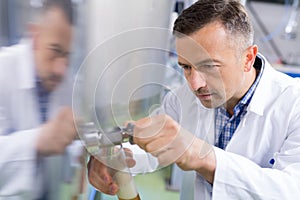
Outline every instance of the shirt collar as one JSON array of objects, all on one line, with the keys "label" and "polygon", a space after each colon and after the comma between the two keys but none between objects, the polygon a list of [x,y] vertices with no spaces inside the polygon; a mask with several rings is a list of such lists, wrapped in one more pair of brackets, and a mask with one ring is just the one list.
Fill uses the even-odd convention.
[{"label": "shirt collar", "polygon": [[264,65],[262,61],[263,60],[258,57],[257,56],[254,63],[254,67],[258,73],[254,82],[250,88],[240,101],[239,103],[246,105],[249,105],[250,102],[256,88],[262,76],[264,69]]},{"label": "shirt collar", "polygon": [[47,95],[51,93],[45,89],[42,85],[42,81],[41,80],[37,75],[36,73],[35,80],[35,84],[36,82],[35,88],[36,86],[39,95]]},{"label": "shirt collar", "polygon": [[278,83],[278,74],[276,71],[270,64],[266,59],[265,57],[260,54],[257,55],[257,56],[261,62],[261,65],[264,66],[264,70],[260,81],[258,84],[254,94],[248,107],[248,110],[258,115],[262,116],[264,113],[265,107],[267,103],[268,103],[270,99],[264,97],[267,95],[269,96],[274,94],[271,90],[274,88],[274,81]]}]

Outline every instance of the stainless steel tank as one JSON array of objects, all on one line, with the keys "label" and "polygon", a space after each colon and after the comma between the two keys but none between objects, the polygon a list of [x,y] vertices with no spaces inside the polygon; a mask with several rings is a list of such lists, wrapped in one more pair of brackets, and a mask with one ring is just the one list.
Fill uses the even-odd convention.
[{"label": "stainless steel tank", "polygon": [[116,0],[90,0],[86,2],[86,47],[89,53],[77,72],[73,93],[73,107],[76,117],[80,122],[79,132],[82,139],[88,147],[89,152],[97,155],[99,143],[99,133],[109,133],[117,127],[123,126],[124,122],[128,120],[135,120],[148,115],[159,102],[161,93],[165,88],[165,74],[168,69],[166,65],[169,54],[169,48],[171,33],[170,27],[171,15],[174,8],[175,0],[128,0],[124,1]]}]

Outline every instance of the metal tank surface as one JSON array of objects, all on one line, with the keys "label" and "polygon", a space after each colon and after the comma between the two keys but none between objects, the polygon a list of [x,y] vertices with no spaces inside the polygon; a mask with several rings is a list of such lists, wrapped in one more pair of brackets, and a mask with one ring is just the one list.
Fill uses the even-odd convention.
[{"label": "metal tank surface", "polygon": [[124,122],[128,120],[136,120],[142,117],[148,116],[155,107],[159,104],[162,91],[166,89],[165,82],[165,74],[169,69],[166,65],[170,53],[169,46],[172,33],[170,29],[171,23],[171,15],[174,8],[175,0],[128,0],[124,1],[116,0],[88,0],[85,4],[86,29],[85,27],[86,48],[88,53],[84,61],[77,72],[73,90],[73,108],[78,122],[78,129],[80,137],[91,154],[98,155],[102,146],[117,145],[124,141],[122,135],[128,137],[128,134],[122,133]]}]

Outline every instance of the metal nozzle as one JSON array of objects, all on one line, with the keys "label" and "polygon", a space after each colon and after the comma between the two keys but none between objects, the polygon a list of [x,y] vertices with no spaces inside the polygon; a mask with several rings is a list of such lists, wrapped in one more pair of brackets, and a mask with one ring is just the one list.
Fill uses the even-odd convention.
[{"label": "metal nozzle", "polygon": [[98,130],[93,122],[91,122],[83,125],[81,125],[81,131],[83,134],[83,139],[86,147],[90,153],[97,153],[100,149],[101,148],[105,147],[109,147],[117,145],[121,145],[123,143],[129,142],[133,145],[133,136],[134,124],[130,123],[128,123],[126,127],[115,127],[111,130],[109,131],[105,131],[105,133]]}]

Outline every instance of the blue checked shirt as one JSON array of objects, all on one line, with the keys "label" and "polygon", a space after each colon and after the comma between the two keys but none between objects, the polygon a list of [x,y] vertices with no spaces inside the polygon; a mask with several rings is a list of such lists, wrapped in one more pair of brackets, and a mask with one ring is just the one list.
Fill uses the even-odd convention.
[{"label": "blue checked shirt", "polygon": [[261,78],[263,72],[264,66],[261,62],[257,62],[259,58],[256,58],[256,60],[254,66],[259,72],[258,76],[253,84],[244,96],[234,108],[234,113],[231,117],[229,114],[223,106],[216,108],[215,113],[215,129],[216,133],[215,146],[219,147],[220,148],[225,149],[227,145],[231,139],[233,135],[241,120],[246,113],[247,111],[247,107],[249,104],[256,88]]},{"label": "blue checked shirt", "polygon": [[[50,92],[46,91],[43,87],[41,81],[37,76],[36,78],[36,92],[39,108],[40,115],[40,119],[41,123],[45,123],[47,121],[47,117],[49,102],[49,96]],[[37,174],[38,172],[42,173],[43,179],[42,177],[41,196],[36,200],[43,200],[47,199],[47,195],[48,195],[46,187],[45,176],[45,162],[41,157],[38,158],[37,167]]]},{"label": "blue checked shirt", "polygon": [[41,81],[39,78],[36,78],[36,88],[38,103],[39,104],[40,118],[42,123],[46,122],[47,118],[48,107],[49,101],[49,95],[50,93],[43,88]]}]

